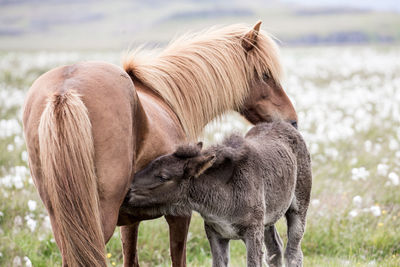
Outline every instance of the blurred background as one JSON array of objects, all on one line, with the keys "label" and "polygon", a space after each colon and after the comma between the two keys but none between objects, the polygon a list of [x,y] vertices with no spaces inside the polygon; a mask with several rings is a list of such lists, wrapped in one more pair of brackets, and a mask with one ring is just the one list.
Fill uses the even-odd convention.
[{"label": "blurred background", "polygon": [[303,45],[394,43],[400,39],[400,20],[399,16],[400,6],[398,0],[355,0],[351,1],[341,0],[304,1],[300,0],[254,0],[250,1],[232,0],[207,0],[203,1],[189,0],[155,0],[141,1],[117,0],[113,1],[77,0],[0,0],[0,49],[44,50],[109,49],[122,49],[145,42],[151,44],[165,44],[174,36],[185,31],[198,29],[217,24],[254,23],[261,18],[264,23],[263,28],[279,38],[284,46]]},{"label": "blurred background", "polygon": [[[275,36],[279,42],[285,75],[283,86],[298,111],[300,131],[305,138],[312,156],[314,183],[306,233],[302,244],[306,266],[400,266],[400,121],[400,4],[398,0],[321,0],[241,1],[237,0],[201,1],[172,1],[150,0],[146,1],[42,0],[0,0],[0,266],[61,266],[61,258],[53,238],[47,214],[32,182],[27,163],[27,154],[22,132],[21,109],[25,95],[34,80],[51,68],[84,60],[103,60],[119,65],[121,56],[128,50],[144,44],[150,49],[165,47],[171,39],[185,32],[199,30],[214,25],[237,23],[254,24],[258,19],[263,21],[262,28]],[[161,219],[141,223],[139,241],[139,258],[142,266],[170,266],[168,232],[165,220]],[[187,243],[188,266],[211,266],[211,254],[199,214],[194,214]],[[237,114],[230,113],[207,125],[201,138],[208,145],[218,142],[233,131],[245,132],[252,126]],[[122,266],[122,259],[119,228],[106,247],[110,266]],[[231,243],[231,266],[245,266],[245,247],[239,240]],[[279,221],[278,229],[282,237],[286,238],[284,221]]]}]

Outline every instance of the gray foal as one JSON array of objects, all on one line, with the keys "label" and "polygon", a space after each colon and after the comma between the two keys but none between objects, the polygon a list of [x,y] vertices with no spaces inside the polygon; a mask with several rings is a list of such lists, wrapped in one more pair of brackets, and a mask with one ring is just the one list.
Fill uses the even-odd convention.
[{"label": "gray foal", "polygon": [[307,209],[309,205],[312,180],[310,156],[303,138],[295,128],[284,122],[273,122],[256,125],[243,137],[233,134],[221,144],[202,150],[202,144],[181,146],[172,154],[161,156],[135,175],[129,192],[121,209],[125,212],[135,214],[137,208],[152,210],[172,215],[187,215],[193,210],[199,212],[204,219],[206,234],[210,243],[214,266],[227,266],[229,261],[229,239],[240,239],[244,241],[247,249],[247,266],[262,266],[263,242],[267,251],[266,259],[269,266],[282,266],[283,262],[282,242],[274,225],[284,214],[287,221],[288,242],[285,254],[286,266],[302,266],[303,258],[300,244],[305,230]]}]

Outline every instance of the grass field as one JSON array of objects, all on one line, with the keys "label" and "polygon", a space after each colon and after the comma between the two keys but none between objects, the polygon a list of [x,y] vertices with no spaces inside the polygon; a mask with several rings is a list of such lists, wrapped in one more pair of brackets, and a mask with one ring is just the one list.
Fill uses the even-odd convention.
[{"label": "grass field", "polygon": [[[400,266],[400,139],[400,47],[321,47],[320,48],[284,49],[282,53],[286,75],[284,87],[298,109],[300,130],[304,135],[312,155],[314,182],[306,232],[302,245],[305,258],[305,266]],[[44,52],[28,53],[12,53],[2,52],[0,59],[0,266],[58,266],[62,262],[51,232],[48,217],[32,183],[29,173],[21,123],[21,108],[25,94],[31,84],[39,75],[53,67],[86,59],[100,59],[119,64],[120,54],[112,52],[94,53],[48,53]],[[167,224],[164,219],[143,222],[140,227],[139,246],[141,266],[170,266]],[[198,214],[194,214],[187,244],[188,266],[211,266],[210,250],[203,231],[202,220]],[[206,127],[203,138],[208,144],[221,140],[223,136],[234,130],[244,132],[250,127],[237,114],[228,114],[225,118]],[[122,266],[121,247],[118,228],[106,248],[111,265]],[[245,247],[240,241],[234,241],[231,245],[231,266],[245,266]],[[279,221],[278,226],[281,236],[285,237],[285,221]]]}]

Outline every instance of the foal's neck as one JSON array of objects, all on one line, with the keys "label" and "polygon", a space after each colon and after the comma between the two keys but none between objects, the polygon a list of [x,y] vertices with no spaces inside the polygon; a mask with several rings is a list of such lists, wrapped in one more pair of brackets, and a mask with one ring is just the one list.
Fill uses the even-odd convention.
[{"label": "foal's neck", "polygon": [[193,210],[195,210],[201,214],[205,214],[218,216],[224,215],[226,208],[230,206],[234,192],[233,188],[231,183],[226,181],[231,177],[226,177],[228,179],[224,179],[225,177],[203,174],[199,177],[192,180],[189,187],[188,196],[188,200],[189,204]]}]

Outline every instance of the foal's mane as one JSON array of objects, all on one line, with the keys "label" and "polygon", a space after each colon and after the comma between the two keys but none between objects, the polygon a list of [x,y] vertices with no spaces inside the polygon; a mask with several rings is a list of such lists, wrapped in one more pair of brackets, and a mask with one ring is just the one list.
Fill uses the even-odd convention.
[{"label": "foal's mane", "polygon": [[242,25],[232,25],[225,27],[214,27],[198,33],[191,33],[183,35],[169,44],[166,49],[156,55],[142,49],[134,51],[123,59],[123,67],[132,78],[140,81],[158,94],[167,102],[177,115],[189,139],[196,139],[204,126],[212,119],[219,116],[228,110],[238,110],[242,105],[249,91],[250,83],[256,78],[260,78],[265,73],[279,83],[281,75],[281,69],[277,45],[265,32],[259,31],[256,45],[249,51],[245,51],[242,44],[246,34],[252,28]]}]

